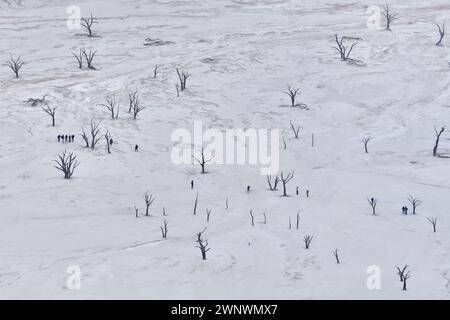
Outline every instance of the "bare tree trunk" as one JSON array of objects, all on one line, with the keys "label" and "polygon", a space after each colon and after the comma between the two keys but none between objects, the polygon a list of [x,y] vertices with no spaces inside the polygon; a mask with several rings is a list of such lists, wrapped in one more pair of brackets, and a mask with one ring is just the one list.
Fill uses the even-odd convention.
[{"label": "bare tree trunk", "polygon": [[390,29],[391,24],[393,21],[398,19],[398,14],[393,14],[391,13],[389,5],[386,4],[384,8],[384,12],[382,13],[386,20],[386,30],[391,31],[391,27]]},{"label": "bare tree trunk", "polygon": [[441,135],[445,131],[445,127],[442,127],[439,132],[438,132],[436,128],[434,128],[435,133],[436,137],[435,144],[433,148],[433,156],[437,156],[437,151]]},{"label": "bare tree trunk", "polygon": [[437,23],[434,24],[437,26],[440,38],[439,39],[436,44],[436,46],[440,46],[442,45],[442,41],[445,35],[445,23],[442,23],[441,25]]},{"label": "bare tree trunk", "polygon": [[340,264],[339,256],[337,247],[335,250],[334,248],[333,254],[336,260],[336,263],[339,264]]},{"label": "bare tree trunk", "polygon": [[368,150],[368,144],[371,140],[373,138],[369,137],[363,137],[362,139],[363,145],[364,143],[365,153],[369,153]]},{"label": "bare tree trunk", "polygon": [[79,53],[80,54],[77,54],[73,52],[72,53],[75,58],[76,58],[78,63],[79,69],[82,69],[83,67],[83,52],[80,48]]},{"label": "bare tree trunk", "polygon": [[372,214],[375,215],[376,215],[376,209],[377,203],[377,199],[376,199],[372,197],[371,199],[367,198],[368,201],[372,209]]},{"label": "bare tree trunk", "polygon": [[59,159],[60,160],[53,160],[56,164],[54,167],[64,173],[64,179],[69,179],[71,178],[73,174],[75,169],[77,168],[80,163],[76,160],[76,156],[72,153],[68,153],[65,151],[60,155],[58,155]]},{"label": "bare tree trunk", "polygon": [[82,18],[81,21],[81,26],[86,30],[88,37],[92,37],[93,36],[93,32],[92,27],[95,22],[96,24],[96,19],[94,18],[93,17],[91,12],[91,16],[87,18]]},{"label": "bare tree trunk", "polygon": [[154,201],[155,200],[152,195],[147,192],[146,192],[143,197],[146,205],[146,216],[149,216],[149,209],[152,204]]},{"label": "bare tree trunk", "polygon": [[55,107],[51,108],[50,106],[46,105],[47,106],[43,108],[43,110],[44,112],[51,116],[52,120],[52,125],[54,128],[55,124],[55,116],[57,108],[58,107]]},{"label": "bare tree trunk", "polygon": [[283,196],[286,197],[288,196],[287,191],[287,185],[290,180],[294,177],[294,171],[287,173],[287,177],[286,175],[285,177],[283,172],[281,172],[281,179],[283,186]]},{"label": "bare tree trunk", "polygon": [[13,58],[13,56],[11,56],[9,61],[8,61],[3,65],[10,68],[14,73],[16,78],[19,78],[19,72],[22,67],[25,63],[26,62],[22,61],[20,56],[17,58]]},{"label": "bare tree trunk", "polygon": [[292,130],[294,134],[295,139],[298,139],[299,138],[299,134],[300,126],[295,127],[292,122],[293,121],[290,121],[290,125]]},{"label": "bare tree trunk", "polygon": [[187,79],[191,77],[191,76],[192,75],[187,72],[181,70],[181,72],[177,67],[176,70],[179,80],[180,84],[180,88],[182,92],[183,91],[186,89]]}]

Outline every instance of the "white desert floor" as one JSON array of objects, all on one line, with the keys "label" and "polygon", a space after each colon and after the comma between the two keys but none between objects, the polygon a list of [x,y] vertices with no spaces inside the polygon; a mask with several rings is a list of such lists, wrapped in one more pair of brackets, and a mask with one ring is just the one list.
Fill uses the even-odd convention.
[{"label": "white desert floor", "polygon": [[[392,32],[371,30],[366,27],[368,1],[266,0],[119,1],[0,0],[0,60],[19,55],[27,62],[17,80],[5,66],[0,69],[0,298],[81,299],[335,299],[450,299],[450,159],[433,157],[434,127],[450,126],[449,77],[450,38],[444,38],[444,46],[436,48],[437,32],[433,22],[450,21],[450,4],[446,0],[390,2],[392,9],[401,16],[393,23]],[[288,146],[279,152],[282,171],[295,170],[295,178],[287,185],[291,197],[280,197],[281,191],[270,192],[258,166],[236,165],[210,165],[208,174],[200,175],[198,165],[175,165],[171,160],[171,133],[178,128],[192,129],[194,121],[202,121],[206,128],[280,128]],[[66,28],[67,6],[76,4],[86,16],[92,12],[98,19],[95,39]],[[82,125],[87,129],[91,118],[101,122],[102,132],[109,130],[117,143],[107,155],[103,139],[94,151],[84,148],[80,135]],[[366,62],[365,68],[342,63],[332,47],[334,34],[363,38],[353,50],[353,56]],[[65,149],[75,152],[81,163],[71,180],[64,180],[51,162]],[[50,106],[58,106],[55,129],[40,107],[33,108],[22,101],[49,93]],[[93,63],[99,70],[79,70],[71,52],[83,47],[99,51]],[[146,107],[134,122],[126,111],[128,94],[137,88]],[[111,120],[106,110],[96,105],[113,92],[122,106],[119,119]],[[283,94],[287,84],[301,88],[299,101],[309,104],[310,111],[288,107],[288,97]],[[134,206],[144,209],[143,195],[148,189],[156,198],[149,217],[134,218]],[[73,264],[81,267],[81,290],[67,289],[67,268]],[[187,90],[177,97],[175,89],[177,66],[191,72]],[[204,235],[211,247],[206,261],[201,260],[194,234],[207,227]],[[400,215],[410,193],[423,201],[416,215]],[[367,289],[368,266],[380,266],[380,290]],[[407,291],[403,291],[394,266],[410,265],[411,274]],[[76,144],[61,144],[55,140],[58,133],[77,133]],[[442,155],[450,154],[450,133],[444,131],[439,150]],[[142,43],[149,37],[174,42],[163,46],[146,47]],[[378,198],[377,216],[372,215],[366,197]],[[288,121],[301,125],[300,139],[294,139]],[[160,229],[165,217],[169,222],[168,238],[162,241]],[[301,218],[299,230],[287,228],[290,216],[294,225],[298,210]],[[360,138],[369,135],[373,137],[366,155]],[[307,234],[315,236],[308,251],[302,239]],[[199,194],[198,215],[192,215],[195,194]],[[342,264],[335,263],[332,251],[338,247]],[[434,217],[438,219],[436,234],[427,219]],[[152,79],[154,65],[162,65],[157,79]],[[255,213],[255,227],[250,226],[250,209]],[[210,223],[206,223],[206,208],[212,208]],[[310,134],[315,133],[315,147],[311,147]],[[133,152],[134,144],[140,145],[140,153]],[[190,180],[195,179],[195,190],[190,190]],[[265,211],[268,224],[261,224]],[[297,184],[301,195],[294,196]],[[230,207],[224,210],[227,196]],[[168,217],[161,215],[164,206]]]}]

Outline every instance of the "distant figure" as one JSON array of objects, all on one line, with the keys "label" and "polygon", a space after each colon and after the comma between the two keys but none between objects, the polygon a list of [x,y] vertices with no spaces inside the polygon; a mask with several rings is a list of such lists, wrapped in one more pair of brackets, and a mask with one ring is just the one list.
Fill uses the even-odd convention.
[{"label": "distant figure", "polygon": [[114,139],[110,138],[109,143],[111,146],[113,144],[113,140]]},{"label": "distant figure", "polygon": [[64,142],[64,135],[60,135],[61,141],[62,142]]},{"label": "distant figure", "polygon": [[61,135],[58,135],[57,137],[58,141],[59,143],[61,139]]},{"label": "distant figure", "polygon": [[73,142],[71,140],[71,136],[69,134],[68,138],[68,142]]},{"label": "distant figure", "polygon": [[299,188],[297,185],[296,190],[296,195],[299,195]]},{"label": "distant figure", "polygon": [[404,208],[404,215],[407,215],[408,213],[408,208],[406,205]]},{"label": "distant figure", "polygon": [[71,139],[73,143],[74,141],[75,135],[70,136],[73,138]]},{"label": "distant figure", "polygon": [[405,215],[405,206],[403,206],[402,209],[402,215]]},{"label": "distant figure", "polygon": [[191,189],[194,189],[194,180],[191,180]]},{"label": "distant figure", "polygon": [[135,147],[134,151],[137,152],[138,152],[138,150],[139,146],[137,145],[135,145]]},{"label": "distant figure", "polygon": [[309,190],[306,190],[306,195],[308,199],[309,197]]},{"label": "distant figure", "polygon": [[68,140],[68,135],[65,135],[65,141],[67,144]]},{"label": "distant figure", "polygon": [[247,188],[247,192],[250,192],[250,185],[248,185]]}]

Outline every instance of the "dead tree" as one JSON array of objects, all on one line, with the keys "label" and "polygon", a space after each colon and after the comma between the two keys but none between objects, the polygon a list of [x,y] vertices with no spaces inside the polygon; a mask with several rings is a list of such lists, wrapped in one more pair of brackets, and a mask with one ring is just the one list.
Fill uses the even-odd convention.
[{"label": "dead tree", "polygon": [[138,218],[139,214],[139,209],[135,206],[134,205],[135,213],[135,217]]},{"label": "dead tree", "polygon": [[441,135],[442,135],[445,130],[445,127],[443,127],[438,131],[435,127],[434,129],[436,138],[434,147],[433,148],[433,156],[437,156],[437,151]]},{"label": "dead tree", "polygon": [[271,191],[273,191],[277,190],[278,184],[280,181],[280,179],[278,175],[276,175],[272,184],[272,177],[271,175],[267,175],[267,182]]},{"label": "dead tree", "polygon": [[292,228],[292,225],[291,218],[289,215],[288,223],[289,221],[288,226],[289,230],[293,229]]},{"label": "dead tree", "polygon": [[187,79],[191,77],[191,74],[182,70],[180,71],[177,67],[176,70],[179,80],[180,84],[180,88],[182,92],[183,91],[186,89]]},{"label": "dead tree", "polygon": [[396,265],[397,273],[399,276],[399,281],[402,282],[403,282],[405,273],[407,268],[410,266],[406,265],[402,268],[401,268],[397,266]]},{"label": "dead tree", "polygon": [[370,205],[372,209],[372,214],[375,215],[376,215],[376,209],[377,203],[377,199],[376,199],[372,197],[371,199],[367,198],[368,202]]},{"label": "dead tree", "polygon": [[86,50],[83,50],[83,54],[85,58],[87,64],[87,68],[93,70],[97,70],[92,64],[92,62],[97,52],[98,51],[91,51],[91,49],[88,53]]},{"label": "dead tree", "polygon": [[333,48],[338,51],[340,55],[341,60],[343,61],[347,61],[350,59],[350,55],[353,49],[357,44],[358,43],[352,43],[349,49],[344,43],[344,40],[349,39],[349,37],[341,36],[340,40],[337,34],[335,34],[335,41],[337,45],[338,46]]},{"label": "dead tree", "polygon": [[84,147],[89,148],[90,145],[88,136],[87,135],[84,129],[85,128],[82,128],[82,132],[81,136],[83,139],[86,145],[86,146]]},{"label": "dead tree", "polygon": [[129,93],[128,95],[129,99],[129,108],[128,113],[131,113],[133,109],[135,102],[138,96],[137,88],[133,93]]},{"label": "dead tree", "polygon": [[76,159],[76,157],[72,152],[68,153],[65,150],[62,154],[58,155],[59,160],[53,160],[56,164],[54,167],[64,173],[64,179],[69,179],[71,178],[73,174],[75,169],[77,168],[80,163]]},{"label": "dead tree", "polygon": [[209,248],[208,247],[208,241],[203,239],[202,236],[205,230],[205,229],[201,232],[197,233],[197,239],[196,241],[198,245],[197,248],[199,248],[201,252],[203,261],[204,260],[206,260],[206,253],[211,249]]},{"label": "dead tree", "polygon": [[229,208],[229,201],[227,196],[225,204],[225,209],[228,210]]},{"label": "dead tree", "polygon": [[305,244],[305,249],[309,249],[310,244],[313,238],[313,236],[307,235],[303,238],[303,240]]},{"label": "dead tree", "polygon": [[193,156],[192,156],[195,161],[201,166],[201,174],[203,174],[207,173],[205,169],[206,163],[210,162],[212,159],[213,158],[207,159],[209,160],[205,159],[204,150],[202,147],[201,152],[201,156],[200,158]]},{"label": "dead tree", "polygon": [[254,211],[250,210],[251,221],[251,225],[254,226],[254,217],[253,212]]},{"label": "dead tree", "polygon": [[407,273],[403,275],[403,291],[406,291],[407,289],[407,281],[410,277],[410,271],[407,271]]},{"label": "dead tree", "polygon": [[30,98],[27,100],[23,102],[30,104],[31,104],[32,107],[37,107],[35,106],[43,104],[47,105],[46,96],[47,98],[48,94],[46,94],[41,98]]},{"label": "dead tree", "polygon": [[283,149],[286,150],[287,148],[286,140],[285,139],[283,135],[282,139],[283,143]]},{"label": "dead tree", "polygon": [[57,108],[58,107],[51,107],[48,105],[47,105],[41,109],[52,118],[52,125],[54,128],[55,124],[55,116]]},{"label": "dead tree", "polygon": [[334,248],[333,254],[336,260],[336,263],[339,264],[340,264],[339,256],[337,247],[335,250]]},{"label": "dead tree", "polygon": [[366,65],[363,61],[356,59],[350,57],[350,53],[351,55],[353,49],[357,44],[357,42],[353,42],[350,47],[350,48],[344,44],[344,40],[361,40],[361,38],[351,37],[341,36],[340,39],[336,33],[335,36],[335,41],[337,45],[336,47],[332,47],[340,54],[340,58],[341,60],[346,62],[351,65],[362,66]]},{"label": "dead tree", "polygon": [[296,97],[300,90],[299,88],[292,88],[289,84],[287,87],[287,91],[284,92],[285,94],[289,96],[291,102],[291,106],[294,107],[296,106],[295,101]]},{"label": "dead tree", "polygon": [[132,103],[131,101],[129,102],[133,104],[132,105],[133,119],[136,120],[138,115],[141,111],[145,109],[145,107],[141,105],[140,106],[139,98],[137,95],[133,97],[135,98],[130,98],[133,99],[134,99]]},{"label": "dead tree", "polygon": [[440,24],[436,23],[434,24],[437,26],[439,34],[439,39],[436,43],[436,46],[440,46],[442,45],[442,41],[445,35],[445,23]]},{"label": "dead tree", "polygon": [[79,52],[79,54],[77,54],[73,52],[72,53],[72,54],[76,59],[78,63],[79,69],[82,69],[83,67],[83,56],[84,54],[82,49],[80,49]]},{"label": "dead tree", "polygon": [[149,192],[146,192],[143,197],[144,200],[146,205],[146,211],[145,215],[148,216],[149,216],[149,209],[152,204],[153,203],[155,199],[154,199],[152,194],[149,194]]},{"label": "dead tree", "polygon": [[427,218],[428,221],[432,224],[433,228],[433,232],[436,233],[437,218]]},{"label": "dead tree", "polygon": [[290,125],[292,130],[294,134],[295,139],[298,139],[299,138],[299,134],[300,126],[295,127],[293,123],[291,122],[293,121],[290,121]]},{"label": "dead tree", "polygon": [[19,78],[19,72],[22,67],[25,63],[26,62],[22,61],[20,56],[17,58],[13,58],[15,57],[11,56],[9,61],[8,61],[3,65],[10,68],[14,73],[16,78]]},{"label": "dead tree", "polygon": [[300,215],[301,214],[297,213],[296,218],[296,228],[298,231],[299,227],[300,219]]},{"label": "dead tree", "polygon": [[106,142],[106,146],[108,154],[111,154],[110,148],[111,146],[111,135],[108,130],[104,135]]},{"label": "dead tree", "polygon": [[390,8],[388,4],[387,3],[384,7],[384,10],[382,14],[385,17],[386,21],[386,26],[385,30],[391,31],[391,27],[390,29],[391,24],[393,21],[398,19],[398,14],[395,14],[391,13]]},{"label": "dead tree", "polygon": [[95,147],[100,140],[101,138],[99,135],[100,131],[99,127],[100,123],[101,122],[97,123],[95,121],[91,120],[90,128],[91,138],[91,143],[90,147],[93,151],[95,148]]},{"label": "dead tree", "polygon": [[93,19],[92,12],[90,16],[90,17],[81,19],[81,26],[86,30],[88,37],[93,37],[93,30],[92,28],[94,23],[96,23],[96,19],[94,17]]},{"label": "dead tree", "polygon": [[167,238],[168,228],[168,224],[167,220],[164,220],[163,225],[164,226],[160,226],[160,227],[162,234],[162,238],[166,239]]},{"label": "dead tree", "polygon": [[411,204],[413,208],[413,212],[411,213],[416,214],[416,208],[422,204],[421,200],[410,195],[408,199],[408,200]]},{"label": "dead tree", "polygon": [[98,122],[98,123],[93,120],[91,120],[90,127],[90,141],[83,127],[82,129],[82,133],[81,135],[86,144],[86,147],[88,148],[90,147],[94,151],[95,147],[100,140],[101,139],[99,126],[101,122]]},{"label": "dead tree", "polygon": [[288,196],[287,191],[287,185],[290,180],[294,177],[294,171],[293,171],[291,172],[290,172],[285,176],[283,172],[281,172],[281,181],[283,185],[283,196],[286,197]]},{"label": "dead tree", "polygon": [[267,224],[267,219],[266,214],[267,213],[263,212],[263,216],[264,220],[263,219],[263,224]]},{"label": "dead tree", "polygon": [[160,66],[158,65],[157,64],[154,68],[153,73],[153,78],[156,79],[158,72]]},{"label": "dead tree", "polygon": [[193,214],[194,215],[196,215],[197,211],[198,201],[198,193],[197,193],[194,205]]},{"label": "dead tree", "polygon": [[210,209],[206,208],[206,212],[207,222],[211,221],[210,220],[210,216],[212,209]]},{"label": "dead tree", "polygon": [[368,150],[368,143],[373,139],[370,136],[368,137],[363,137],[361,141],[363,142],[365,150],[365,153],[369,153]]},{"label": "dead tree", "polygon": [[105,107],[109,112],[111,114],[111,118],[114,119],[118,119],[119,113],[119,106],[116,102],[116,98],[115,95],[108,95],[104,104],[99,104],[99,106]]}]

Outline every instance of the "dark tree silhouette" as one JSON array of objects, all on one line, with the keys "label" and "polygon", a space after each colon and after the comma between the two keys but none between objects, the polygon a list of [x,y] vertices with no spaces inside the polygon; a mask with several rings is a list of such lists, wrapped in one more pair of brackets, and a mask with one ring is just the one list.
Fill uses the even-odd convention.
[{"label": "dark tree silhouette", "polygon": [[65,150],[62,154],[58,155],[59,160],[53,160],[56,164],[54,167],[64,173],[64,179],[69,179],[71,178],[73,174],[75,169],[80,165],[79,161],[77,161],[76,157],[72,152],[68,153]]},{"label": "dark tree silhouette", "polygon": [[50,116],[52,120],[52,125],[54,128],[55,124],[55,116],[57,108],[58,107],[51,107],[48,105],[47,105],[41,109]]},{"label": "dark tree silhouette", "polygon": [[167,220],[164,220],[163,225],[164,226],[160,226],[161,231],[162,235],[162,236],[165,240],[167,238],[168,228],[168,224]]},{"label": "dark tree silhouette", "polygon": [[386,20],[386,26],[385,30],[391,31],[391,27],[390,29],[391,24],[393,21],[398,19],[398,14],[393,14],[390,10],[390,8],[388,4],[387,3],[384,7],[384,9],[383,13],[382,13]]},{"label": "dark tree silhouette", "polygon": [[368,143],[373,139],[370,136],[368,137],[363,137],[362,139],[363,145],[364,143],[365,153],[369,153],[368,150]]},{"label": "dark tree silhouette", "polygon": [[295,139],[298,139],[299,138],[299,134],[300,126],[295,127],[293,123],[291,122],[293,121],[290,121],[290,125],[292,130],[294,134]]},{"label": "dark tree silhouette", "polygon": [[370,205],[372,209],[372,214],[375,215],[376,215],[376,209],[377,203],[377,199],[376,199],[372,197],[371,199],[367,198],[368,202]]},{"label": "dark tree silhouette", "polygon": [[79,54],[77,54],[73,52],[72,53],[72,54],[76,59],[78,63],[79,69],[82,69],[83,67],[83,56],[84,54],[82,49],[80,49],[79,52]]},{"label": "dark tree silhouette", "polygon": [[439,35],[439,39],[436,43],[436,46],[440,46],[442,45],[442,41],[445,35],[445,23],[440,24],[436,23],[435,24],[438,29]]},{"label": "dark tree silhouette", "polygon": [[437,156],[437,151],[441,135],[442,135],[445,130],[445,127],[440,127],[442,128],[438,131],[435,127],[434,129],[436,138],[434,147],[433,148],[433,156]]},{"label": "dark tree silhouette", "polygon": [[339,264],[340,264],[339,253],[338,254],[338,249],[336,249],[338,248],[334,249],[333,254],[336,260],[336,263]]},{"label": "dark tree silhouette", "polygon": [[91,51],[91,49],[88,53],[86,50],[83,50],[83,54],[85,58],[87,65],[88,69],[94,70],[98,70],[92,65],[92,62],[97,52],[98,51]]},{"label": "dark tree silhouette", "polygon": [[10,68],[14,73],[16,78],[19,78],[19,72],[25,63],[26,62],[22,61],[21,57],[15,58],[12,56],[11,56],[9,61],[8,61],[3,65]]},{"label": "dark tree silhouette", "polygon": [[104,104],[99,104],[99,106],[105,107],[111,115],[111,118],[114,119],[118,119],[120,106],[116,103],[116,99],[115,95],[108,95]]},{"label": "dark tree silhouette", "polygon": [[207,159],[205,159],[204,150],[203,146],[201,150],[200,158],[193,156],[192,156],[195,161],[201,166],[201,174],[203,174],[207,173],[205,169],[206,165],[206,163],[210,162],[213,158]]},{"label": "dark tree silhouette", "polygon": [[97,23],[97,19],[92,16],[92,12],[90,16],[91,17],[85,18],[83,17],[81,20],[81,26],[86,30],[88,37],[93,37],[93,28],[92,28],[94,23]]},{"label": "dark tree silhouette", "polygon": [[437,218],[427,218],[428,221],[432,224],[433,228],[433,232],[436,233]]},{"label": "dark tree silhouette", "polygon": [[303,239],[303,240],[305,244],[305,249],[309,249],[311,242],[313,238],[314,237],[310,235],[306,235]]},{"label": "dark tree silhouette", "polygon": [[176,70],[179,80],[180,84],[180,88],[182,92],[183,91],[186,89],[187,79],[191,77],[191,74],[182,70],[179,70],[177,67]]},{"label": "dark tree silhouette", "polygon": [[286,197],[288,196],[287,191],[287,185],[290,180],[294,177],[294,171],[293,171],[291,172],[290,172],[285,176],[283,172],[281,172],[281,180],[283,187],[283,196]]},{"label": "dark tree silhouette", "polygon": [[410,195],[408,199],[408,200],[411,204],[413,208],[413,212],[411,213],[416,214],[416,208],[422,204],[421,200]]},{"label": "dark tree silhouette", "polygon": [[143,197],[143,198],[145,202],[146,207],[146,211],[145,215],[148,216],[149,216],[149,209],[152,204],[153,203],[155,199],[154,199],[152,194],[149,194],[149,192],[146,192]]},{"label": "dark tree silhouette", "polygon": [[205,260],[206,260],[206,253],[211,249],[209,248],[208,247],[208,241],[203,239],[202,237],[204,232],[207,229],[204,229],[204,230],[198,233],[197,234],[197,239],[196,241],[198,245],[197,246],[200,250],[202,255],[202,259]]}]

